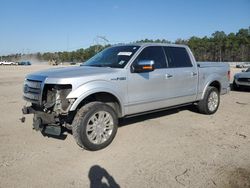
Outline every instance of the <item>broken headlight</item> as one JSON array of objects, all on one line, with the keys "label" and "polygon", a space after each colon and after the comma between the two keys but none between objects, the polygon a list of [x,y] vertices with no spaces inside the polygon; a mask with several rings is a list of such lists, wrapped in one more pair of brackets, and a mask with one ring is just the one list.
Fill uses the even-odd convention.
[{"label": "broken headlight", "polygon": [[43,106],[46,111],[53,111],[59,113],[57,114],[66,113],[70,104],[70,101],[66,99],[67,95],[72,91],[72,86],[70,85],[62,85],[46,84],[44,88],[43,97]]}]

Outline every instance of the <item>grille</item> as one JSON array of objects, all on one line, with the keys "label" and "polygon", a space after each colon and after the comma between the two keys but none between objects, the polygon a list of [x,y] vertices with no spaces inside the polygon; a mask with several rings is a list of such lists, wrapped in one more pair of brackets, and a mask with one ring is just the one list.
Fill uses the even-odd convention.
[{"label": "grille", "polygon": [[241,82],[250,82],[250,78],[239,78],[238,81]]},{"label": "grille", "polygon": [[24,82],[23,93],[24,93],[23,95],[24,99],[28,101],[33,103],[40,104],[42,95],[42,83],[41,81],[31,80],[30,81],[29,79]]}]

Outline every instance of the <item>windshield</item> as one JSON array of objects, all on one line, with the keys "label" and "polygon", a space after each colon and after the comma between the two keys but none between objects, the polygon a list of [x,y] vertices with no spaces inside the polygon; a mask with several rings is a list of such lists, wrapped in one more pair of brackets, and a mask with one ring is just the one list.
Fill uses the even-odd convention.
[{"label": "windshield", "polygon": [[250,68],[249,67],[246,71],[246,72],[250,72]]},{"label": "windshield", "polygon": [[125,66],[134,54],[139,48],[141,46],[114,46],[116,47],[112,47],[105,49],[99,53],[94,56],[90,59],[81,65],[84,66],[88,66],[103,67],[120,68],[124,68]]}]

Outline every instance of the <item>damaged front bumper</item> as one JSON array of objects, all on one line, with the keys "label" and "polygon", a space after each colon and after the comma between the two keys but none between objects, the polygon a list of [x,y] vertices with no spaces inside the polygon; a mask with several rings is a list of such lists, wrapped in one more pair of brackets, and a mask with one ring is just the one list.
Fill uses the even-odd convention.
[{"label": "damaged front bumper", "polygon": [[[34,114],[33,121],[33,129],[37,131],[40,131],[46,135],[52,135],[59,136],[61,133],[62,127],[64,127],[68,129],[71,129],[71,121],[73,120],[73,116],[72,112],[69,112],[70,107],[73,105],[74,100],[70,100],[70,103],[67,109],[68,110],[60,111],[62,112],[49,111],[45,108],[32,104],[31,106],[23,106],[22,111],[23,115],[32,114]],[[23,121],[24,123],[25,119],[23,116],[21,119],[22,123]]]},{"label": "damaged front bumper", "polygon": [[[23,96],[24,100],[30,103],[30,106],[25,106],[22,108],[22,112],[24,115],[29,114],[34,114],[33,121],[33,129],[43,132],[55,135],[57,135],[61,132],[59,131],[63,126],[70,130],[71,126],[71,123],[75,112],[70,112],[70,109],[74,103],[75,99],[67,99],[68,94],[72,91],[72,85],[68,84],[56,84],[46,83],[46,77],[37,75],[28,75],[24,81],[23,92]],[[25,117],[22,117],[21,120],[23,122],[25,121]]]},{"label": "damaged front bumper", "polygon": [[[75,99],[67,99],[68,94],[72,91],[72,85],[68,84],[49,84],[45,83],[45,77],[29,75],[24,81],[23,94],[24,99],[32,105],[28,106],[24,106],[22,109],[22,113],[25,115],[28,114],[34,114],[33,121],[33,128],[38,131],[46,131],[52,134],[56,135],[60,134],[58,130],[63,126],[69,129],[71,124],[74,112],[70,112],[70,109],[74,103]],[[25,117],[22,117],[21,120],[23,122],[25,121]]]},{"label": "damaged front bumper", "polygon": [[31,106],[25,106],[22,108],[22,112],[24,115],[29,114],[34,114],[33,121],[33,129],[37,131],[41,131],[41,132],[46,134],[59,136],[61,133],[61,129],[62,125],[59,116],[58,117],[56,113],[49,113],[51,114],[41,111],[40,111]]}]

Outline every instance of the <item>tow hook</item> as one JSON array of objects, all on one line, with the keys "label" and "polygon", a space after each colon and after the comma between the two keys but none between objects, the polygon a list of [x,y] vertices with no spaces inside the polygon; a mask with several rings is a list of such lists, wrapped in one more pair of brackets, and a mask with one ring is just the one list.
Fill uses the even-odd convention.
[{"label": "tow hook", "polygon": [[23,106],[22,111],[23,114],[29,114],[34,113],[34,109],[30,106],[26,107],[28,106]]},{"label": "tow hook", "polygon": [[21,118],[18,119],[23,123],[24,123],[26,119],[23,115]]},{"label": "tow hook", "polygon": [[[28,106],[23,106],[22,110],[22,114],[24,115],[33,113],[34,111],[34,109],[30,106],[26,107]],[[23,115],[21,118],[18,119],[23,123],[24,123],[26,119]]]}]

